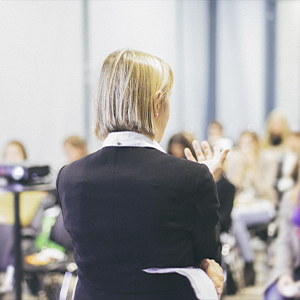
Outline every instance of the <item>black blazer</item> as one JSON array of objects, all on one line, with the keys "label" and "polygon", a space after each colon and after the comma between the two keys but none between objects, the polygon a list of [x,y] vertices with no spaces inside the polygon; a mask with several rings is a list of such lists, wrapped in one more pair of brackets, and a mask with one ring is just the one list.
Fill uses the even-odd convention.
[{"label": "black blazer", "polygon": [[211,174],[205,165],[174,157],[153,148],[127,147],[105,147],[98,151],[64,167],[60,172],[57,179],[57,188],[64,219],[64,225],[70,234],[75,250],[75,259],[78,266],[79,281],[76,288],[75,299],[86,300],[90,299],[147,300],[183,300],[196,299],[188,280],[183,276],[176,274],[147,274],[142,269],[150,268],[199,266],[200,261],[204,258],[211,258],[220,263],[219,222],[218,210],[219,206],[215,183]]}]

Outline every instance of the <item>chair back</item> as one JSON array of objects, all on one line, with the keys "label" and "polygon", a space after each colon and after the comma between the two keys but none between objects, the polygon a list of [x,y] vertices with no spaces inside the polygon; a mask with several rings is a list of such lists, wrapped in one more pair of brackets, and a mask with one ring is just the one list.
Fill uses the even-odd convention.
[{"label": "chair back", "polygon": [[62,212],[61,211],[57,218],[55,223],[52,227],[50,235],[50,239],[54,241],[56,243],[62,246],[68,251],[73,251],[74,249],[71,239],[71,238],[68,232],[64,227],[63,222]]},{"label": "chair back", "polygon": [[0,224],[0,270],[2,271],[6,270],[7,266],[10,265],[14,265],[14,255],[13,251],[14,239],[14,226],[12,225]]}]

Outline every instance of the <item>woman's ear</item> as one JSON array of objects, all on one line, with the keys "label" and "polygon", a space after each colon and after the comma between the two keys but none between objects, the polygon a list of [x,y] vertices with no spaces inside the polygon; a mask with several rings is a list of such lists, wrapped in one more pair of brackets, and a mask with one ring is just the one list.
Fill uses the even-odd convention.
[{"label": "woman's ear", "polygon": [[154,110],[155,118],[158,118],[161,111],[162,103],[162,93],[160,90],[156,92],[154,96]]}]

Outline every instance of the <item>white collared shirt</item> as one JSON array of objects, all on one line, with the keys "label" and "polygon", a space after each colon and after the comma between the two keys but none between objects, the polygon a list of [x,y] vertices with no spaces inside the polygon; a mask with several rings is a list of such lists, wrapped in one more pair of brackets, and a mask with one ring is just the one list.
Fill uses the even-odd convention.
[{"label": "white collared shirt", "polygon": [[124,131],[120,132],[114,132],[110,133],[104,141],[102,145],[102,148],[111,146],[118,147],[147,147],[154,148],[164,153],[166,153],[162,147],[154,140],[152,140],[148,137],[143,134],[130,131]]}]

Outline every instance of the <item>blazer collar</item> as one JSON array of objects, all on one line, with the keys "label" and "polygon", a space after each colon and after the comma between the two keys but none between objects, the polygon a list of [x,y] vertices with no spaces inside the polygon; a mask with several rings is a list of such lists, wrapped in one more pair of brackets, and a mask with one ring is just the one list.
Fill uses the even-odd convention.
[{"label": "blazer collar", "polygon": [[104,141],[102,145],[102,148],[111,146],[118,147],[147,147],[154,148],[164,153],[166,153],[162,147],[155,141],[140,133],[133,132],[129,131],[123,131],[121,132],[114,132],[110,133]]}]

